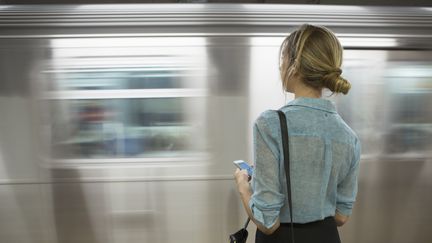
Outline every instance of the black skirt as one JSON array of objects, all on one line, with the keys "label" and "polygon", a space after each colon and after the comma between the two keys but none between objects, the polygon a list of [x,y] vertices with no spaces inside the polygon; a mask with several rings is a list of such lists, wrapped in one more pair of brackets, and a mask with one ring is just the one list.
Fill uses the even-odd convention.
[{"label": "black skirt", "polygon": [[[294,239],[295,243],[340,243],[340,240],[338,232],[336,223],[333,217],[328,217],[323,220],[318,221],[304,224],[300,224],[294,223]],[[271,235],[267,235],[263,233],[257,229],[256,236],[256,243],[286,243],[291,242],[290,223],[281,223],[280,227]]]}]

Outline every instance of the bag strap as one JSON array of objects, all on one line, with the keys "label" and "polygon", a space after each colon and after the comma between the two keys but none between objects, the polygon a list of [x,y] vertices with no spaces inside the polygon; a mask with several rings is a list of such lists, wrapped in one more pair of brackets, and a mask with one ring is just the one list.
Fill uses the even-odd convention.
[{"label": "bag strap", "polygon": [[284,161],[284,165],[286,177],[287,187],[288,193],[288,197],[290,216],[290,224],[291,238],[291,242],[294,243],[294,234],[293,223],[292,202],[291,189],[290,168],[289,147],[288,132],[288,128],[285,114],[280,110],[277,110],[277,111],[279,118],[281,130]]},{"label": "bag strap", "polygon": [[250,221],[250,220],[249,216],[245,223],[243,229],[246,229]]}]

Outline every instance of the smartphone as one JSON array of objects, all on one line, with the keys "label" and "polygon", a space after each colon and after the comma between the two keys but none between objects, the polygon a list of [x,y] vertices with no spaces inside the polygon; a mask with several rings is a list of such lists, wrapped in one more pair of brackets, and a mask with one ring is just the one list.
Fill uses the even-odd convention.
[{"label": "smartphone", "polygon": [[252,176],[253,172],[253,168],[246,162],[242,160],[236,160],[232,162],[240,169],[246,169],[248,173],[249,176]]}]

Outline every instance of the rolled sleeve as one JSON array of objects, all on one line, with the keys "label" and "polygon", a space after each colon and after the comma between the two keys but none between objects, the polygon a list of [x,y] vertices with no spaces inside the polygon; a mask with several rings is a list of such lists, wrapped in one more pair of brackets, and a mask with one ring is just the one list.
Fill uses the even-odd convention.
[{"label": "rolled sleeve", "polygon": [[271,136],[271,132],[270,128],[266,123],[263,117],[257,119],[254,125],[254,170],[252,184],[253,194],[249,202],[249,206],[256,220],[267,228],[271,228],[277,220],[280,214],[280,210],[284,204],[285,196],[281,193],[282,190],[279,179],[279,165],[278,146],[275,138]]},{"label": "rolled sleeve", "polygon": [[361,149],[361,145],[359,140],[357,138],[354,149],[354,154],[352,162],[349,170],[347,174],[343,180],[338,184],[337,191],[337,199],[336,210],[343,215],[347,216],[351,215],[354,202],[356,198],[358,187],[358,178],[359,168]]}]

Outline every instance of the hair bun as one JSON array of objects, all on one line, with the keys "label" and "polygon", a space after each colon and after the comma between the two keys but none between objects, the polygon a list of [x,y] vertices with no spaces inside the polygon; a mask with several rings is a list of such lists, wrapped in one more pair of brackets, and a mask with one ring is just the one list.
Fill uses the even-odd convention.
[{"label": "hair bun", "polygon": [[324,74],[322,79],[323,79],[324,84],[327,84],[333,82],[341,76],[342,70],[339,68],[335,68],[333,69],[328,71]]},{"label": "hair bun", "polygon": [[351,88],[351,84],[344,78],[340,76],[342,74],[342,70],[340,68],[336,68],[334,69],[333,69],[328,72],[323,77],[323,82],[324,86],[331,90],[333,92],[347,94],[350,88]]}]

